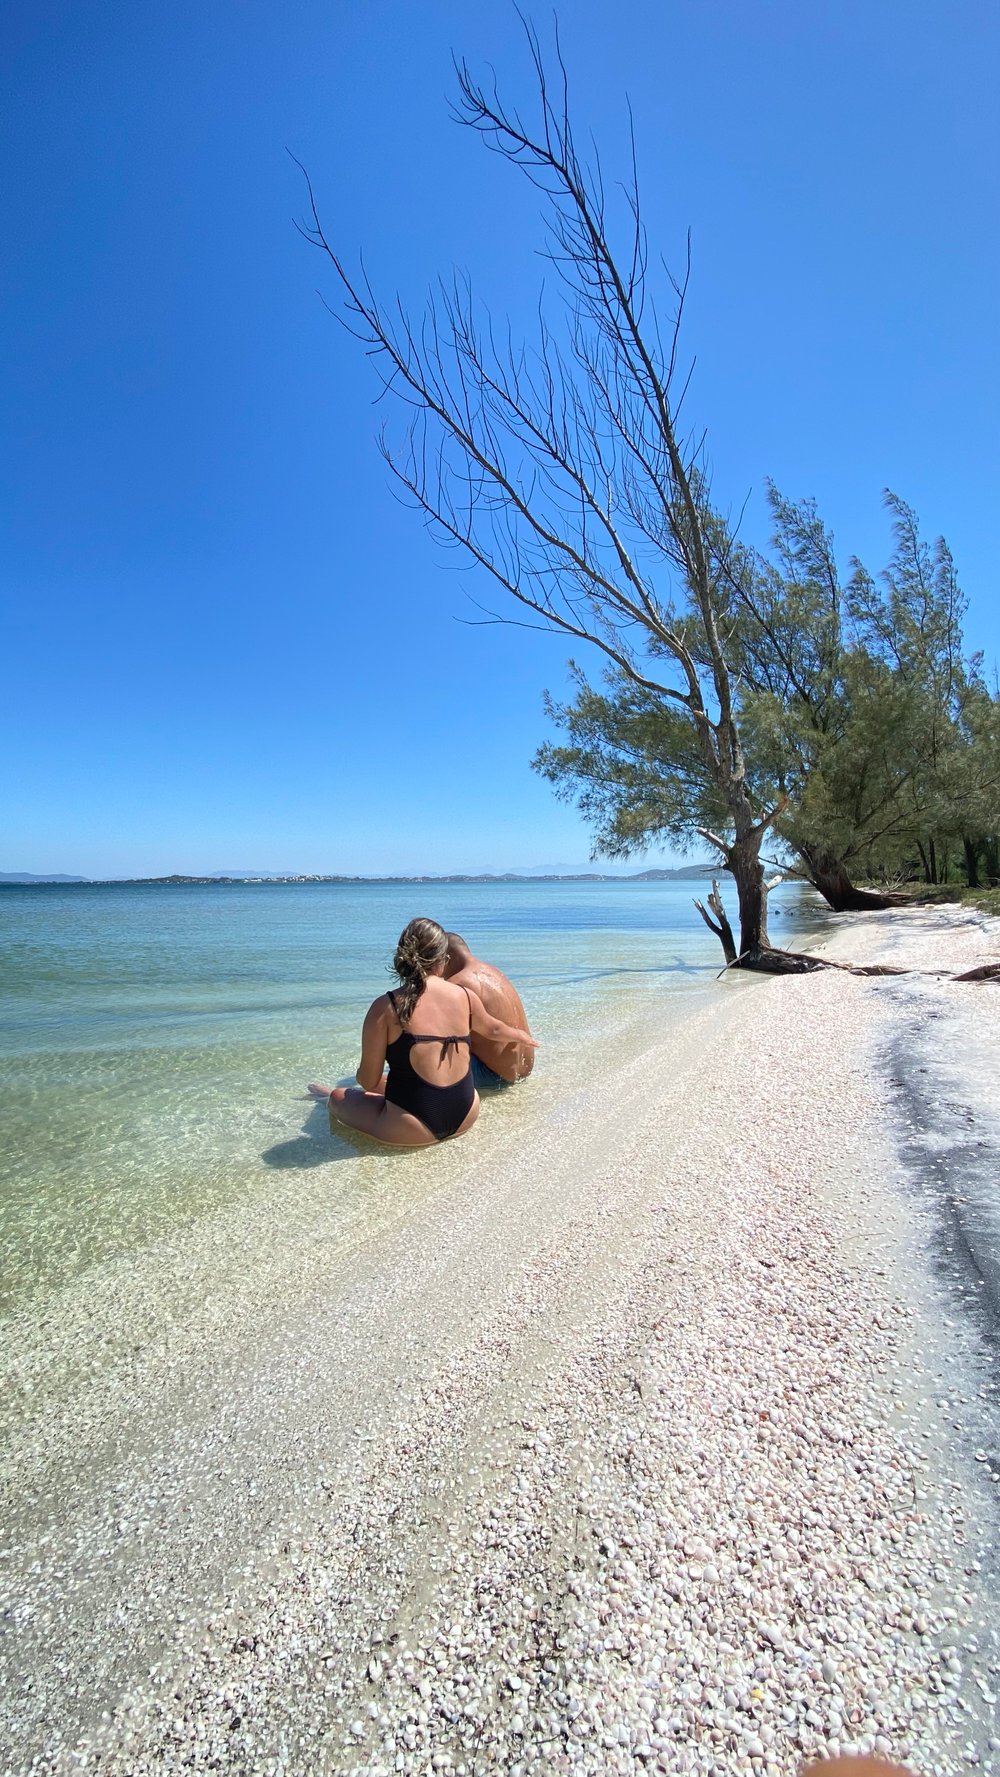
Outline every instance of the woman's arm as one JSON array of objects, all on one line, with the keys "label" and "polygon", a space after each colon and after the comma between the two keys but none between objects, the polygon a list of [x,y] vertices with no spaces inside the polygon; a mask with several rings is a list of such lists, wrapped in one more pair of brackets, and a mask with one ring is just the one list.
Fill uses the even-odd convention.
[{"label": "woman's arm", "polygon": [[504,1044],[519,1043],[536,1050],[540,1045],[526,1028],[514,1027],[488,1014],[479,996],[472,990],[466,988],[470,1009],[471,1028],[473,1032],[490,1040]]},{"label": "woman's arm", "polygon": [[387,996],[381,995],[370,1007],[365,1017],[362,1032],[362,1053],[356,1075],[359,1085],[366,1091],[375,1091],[381,1081],[385,1064],[387,1031]]}]

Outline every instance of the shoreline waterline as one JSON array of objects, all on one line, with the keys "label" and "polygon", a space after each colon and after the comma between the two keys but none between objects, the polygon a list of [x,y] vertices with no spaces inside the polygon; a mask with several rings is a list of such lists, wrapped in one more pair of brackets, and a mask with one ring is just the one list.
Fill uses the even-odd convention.
[{"label": "shoreline waterline", "polygon": [[[50,890],[42,902],[29,891],[7,890],[0,909],[5,995],[0,1024],[0,1083],[6,1108],[0,1187],[5,1210],[0,1250],[0,1313],[44,1295],[118,1255],[137,1254],[199,1218],[266,1195],[270,1175],[324,1164],[351,1151],[322,1147],[319,1124],[302,1118],[296,1096],[308,1080],[354,1073],[361,1018],[371,998],[393,979],[388,964],[399,930],[414,910],[413,887],[215,888],[210,889]],[[717,946],[696,916],[689,884],[439,885],[438,912],[516,979],[547,1050],[544,1073],[554,1082],[574,1068],[574,1052],[611,1021],[613,1035],[646,1000],[669,1016],[675,995],[708,986],[717,970]]]}]

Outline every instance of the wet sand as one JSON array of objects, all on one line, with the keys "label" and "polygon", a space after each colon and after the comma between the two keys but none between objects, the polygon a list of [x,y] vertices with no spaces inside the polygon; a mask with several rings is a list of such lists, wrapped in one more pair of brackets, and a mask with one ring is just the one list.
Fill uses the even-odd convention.
[{"label": "wet sand", "polygon": [[[185,1318],[84,1387],[89,1346],[36,1415],[27,1396],[7,1447],[3,1720],[10,1771],[635,1771],[789,1771],[802,1753],[870,1746],[944,1773],[992,1763],[998,1667],[987,1629],[998,1496],[991,1307],[996,1255],[986,1178],[998,1174],[988,1083],[1000,1025],[1000,990],[911,978],[871,982],[834,972],[795,980],[728,980],[576,1088],[567,1081],[533,1120],[527,1096],[507,1129],[499,1115],[452,1173],[352,1248],[319,1252],[274,1226],[293,1257],[239,1307],[222,1277],[213,1338],[211,1249],[189,1256],[197,1338]],[[949,909],[831,923],[830,955],[961,968],[1000,952],[997,925]],[[944,1104],[977,1117],[974,1137],[940,1130]],[[113,1323],[120,1342],[128,1282]],[[263,1218],[245,1236],[268,1241]]]}]

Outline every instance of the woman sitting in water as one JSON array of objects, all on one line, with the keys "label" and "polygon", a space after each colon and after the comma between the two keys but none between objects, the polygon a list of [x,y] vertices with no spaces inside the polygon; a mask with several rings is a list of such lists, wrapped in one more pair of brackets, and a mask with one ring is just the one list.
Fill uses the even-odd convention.
[{"label": "woman sitting in water", "polygon": [[504,1043],[516,1042],[539,1047],[528,1031],[490,1017],[477,993],[442,979],[448,953],[448,938],[440,925],[430,918],[415,918],[401,934],[393,964],[402,986],[377,998],[368,1010],[362,1030],[362,1054],[356,1077],[362,1090],[311,1084],[308,1092],[328,1101],[330,1119],[394,1146],[426,1146],[466,1132],[475,1122],[481,1105],[471,1077],[471,1033]]}]

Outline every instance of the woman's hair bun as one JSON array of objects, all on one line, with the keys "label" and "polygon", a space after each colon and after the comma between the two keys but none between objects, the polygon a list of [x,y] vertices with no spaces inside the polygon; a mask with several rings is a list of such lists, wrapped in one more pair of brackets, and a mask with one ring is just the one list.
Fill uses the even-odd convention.
[{"label": "woman's hair bun", "polygon": [[395,997],[396,1011],[401,1023],[406,1024],[424,988],[428,974],[442,962],[448,951],[448,937],[438,922],[428,917],[417,917],[410,921],[400,936],[393,960],[393,966],[401,982],[401,989]]}]

